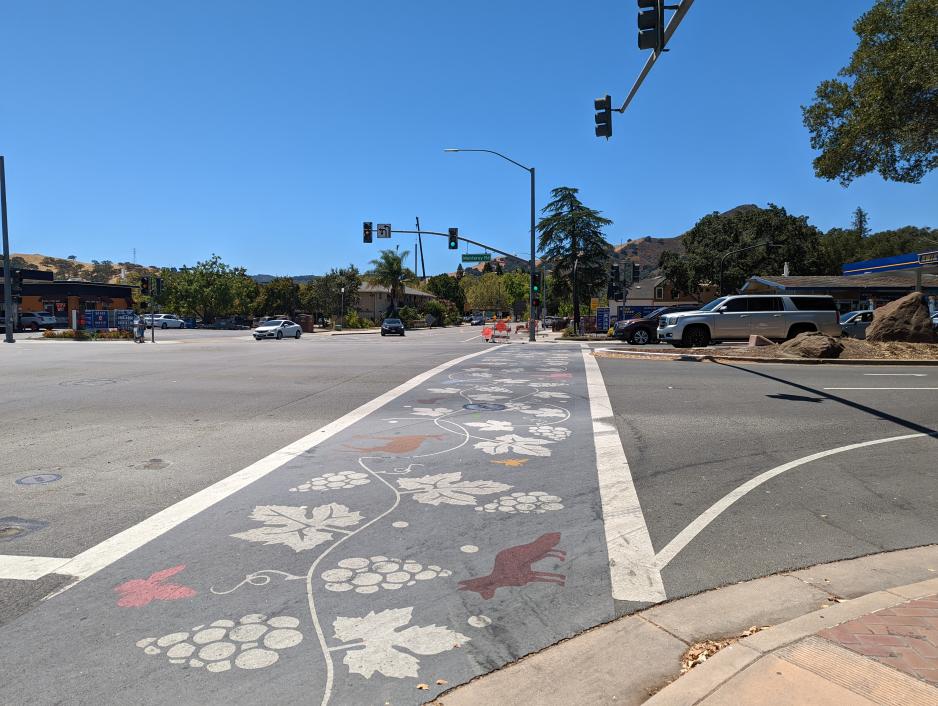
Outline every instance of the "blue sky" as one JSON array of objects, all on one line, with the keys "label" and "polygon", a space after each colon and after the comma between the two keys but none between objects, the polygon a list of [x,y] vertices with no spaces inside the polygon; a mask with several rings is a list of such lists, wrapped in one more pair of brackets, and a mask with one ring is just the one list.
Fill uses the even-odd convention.
[{"label": "blue sky", "polygon": [[[412,230],[416,215],[427,230],[457,226],[463,234],[524,255],[528,239],[528,175],[489,154],[443,154],[446,146],[496,149],[537,168],[539,207],[559,184],[578,187],[583,201],[615,220],[606,235],[614,243],[645,236],[667,237],[684,232],[703,214],[745,203],[778,203],[823,229],[848,224],[856,205],[869,210],[873,229],[938,224],[937,174],[917,185],[891,184],[871,175],[845,188],[813,177],[810,144],[799,113],[819,81],[833,76],[856,46],[851,22],[871,5],[871,0],[756,2],[749,0],[698,0],[626,114],[615,116],[611,141],[594,138],[592,99],[609,92],[619,104],[647,57],[635,45],[635,2],[598,1],[360,2],[356,3],[223,1],[132,3],[121,0],[5,2],[0,59],[4,76],[0,93],[0,154],[6,155],[12,251],[128,261],[134,246],[141,264],[189,265],[214,253],[255,273],[315,274],[350,262],[362,267],[387,243],[414,250],[410,235],[365,246],[360,239],[363,219]],[[441,238],[424,243],[429,273],[455,269],[457,259]]]}]

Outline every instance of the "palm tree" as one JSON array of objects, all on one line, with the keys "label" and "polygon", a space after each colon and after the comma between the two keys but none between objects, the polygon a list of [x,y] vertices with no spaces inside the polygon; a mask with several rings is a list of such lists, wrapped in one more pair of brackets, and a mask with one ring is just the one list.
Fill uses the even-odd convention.
[{"label": "palm tree", "polygon": [[387,249],[379,252],[379,258],[369,261],[373,269],[363,275],[363,279],[371,284],[389,289],[391,301],[390,310],[395,311],[398,307],[398,303],[404,288],[404,281],[415,279],[416,275],[403,265],[404,261],[409,256],[409,251],[398,252],[394,250]]},{"label": "palm tree", "polygon": [[573,293],[574,323],[578,331],[579,323],[579,305],[581,300],[586,300],[607,282],[609,274],[610,245],[603,235],[601,228],[612,224],[611,220],[601,216],[599,211],[586,207],[577,197],[578,189],[567,187],[558,187],[551,191],[552,200],[541,211],[547,215],[536,225],[540,235],[539,246],[543,259],[553,266],[553,291],[561,296]]}]

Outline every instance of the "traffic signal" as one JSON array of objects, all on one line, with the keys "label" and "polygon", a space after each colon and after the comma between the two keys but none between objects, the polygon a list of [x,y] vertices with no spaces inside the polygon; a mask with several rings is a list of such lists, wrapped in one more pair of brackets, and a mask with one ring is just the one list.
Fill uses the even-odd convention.
[{"label": "traffic signal", "polygon": [[457,250],[459,247],[458,228],[448,228],[448,250]]},{"label": "traffic signal", "polygon": [[363,243],[373,243],[373,226],[372,222],[363,222]]},{"label": "traffic signal", "polygon": [[611,97],[607,94],[604,98],[594,99],[594,107],[596,111],[595,118],[596,125],[595,130],[596,137],[604,137],[608,139],[612,134],[612,114]]},{"label": "traffic signal", "polygon": [[159,298],[162,294],[163,288],[163,280],[160,276],[155,279],[155,296]]},{"label": "traffic signal", "polygon": [[23,279],[23,273],[21,269],[16,269],[12,274],[11,291],[13,295],[17,295],[22,293]]},{"label": "traffic signal", "polygon": [[535,297],[539,296],[541,284],[540,281],[540,272],[536,272],[531,274],[531,287],[533,294]]},{"label": "traffic signal", "polygon": [[141,295],[145,296],[149,296],[150,292],[150,280],[149,276],[142,276],[140,282],[140,291]]},{"label": "traffic signal", "polygon": [[637,0],[639,11],[637,19],[638,29],[638,46],[640,50],[652,49],[657,53],[661,52],[664,46],[664,0]]},{"label": "traffic signal", "polygon": [[632,278],[633,282],[638,282],[641,277],[641,265],[638,263],[633,263],[632,268]]}]

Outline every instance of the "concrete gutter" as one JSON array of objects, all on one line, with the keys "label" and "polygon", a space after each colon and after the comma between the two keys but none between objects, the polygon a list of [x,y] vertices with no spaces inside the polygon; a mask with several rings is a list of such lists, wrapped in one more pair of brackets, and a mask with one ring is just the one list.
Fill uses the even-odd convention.
[{"label": "concrete gutter", "polygon": [[867,366],[871,365],[938,366],[938,359],[826,359],[804,358],[772,358],[752,356],[735,356],[719,354],[707,354],[656,352],[625,349],[595,348],[594,352],[603,353],[605,357],[616,357],[627,358],[633,356],[647,357],[668,360],[684,360],[718,362],[740,362],[815,365],[860,365]]},{"label": "concrete gutter", "polygon": [[[569,706],[573,704],[613,704],[629,706],[697,703],[760,658],[827,627],[837,625],[864,614],[938,592],[938,546],[933,545],[830,563],[731,585],[667,603],[660,604],[583,632],[438,696],[433,706],[496,706],[535,702],[539,706]],[[772,626],[733,644],[682,676],[680,672],[682,655],[695,642],[738,636],[753,626]]]}]

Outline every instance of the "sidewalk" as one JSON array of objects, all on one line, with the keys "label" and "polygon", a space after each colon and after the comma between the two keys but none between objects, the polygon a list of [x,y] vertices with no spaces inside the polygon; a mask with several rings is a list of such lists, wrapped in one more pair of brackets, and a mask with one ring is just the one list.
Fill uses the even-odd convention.
[{"label": "sidewalk", "polygon": [[[827,564],[729,586],[641,611],[589,631],[439,696],[437,706],[467,706],[471,704],[646,704],[650,706],[684,706],[694,704],[815,704],[819,705],[882,704],[913,706],[938,703],[938,546],[929,546]],[[741,635],[754,626],[764,629],[735,641],[681,676],[681,658],[692,644]]]}]

